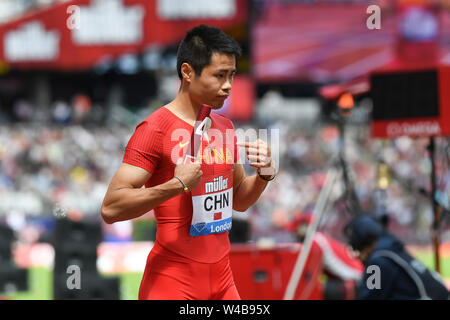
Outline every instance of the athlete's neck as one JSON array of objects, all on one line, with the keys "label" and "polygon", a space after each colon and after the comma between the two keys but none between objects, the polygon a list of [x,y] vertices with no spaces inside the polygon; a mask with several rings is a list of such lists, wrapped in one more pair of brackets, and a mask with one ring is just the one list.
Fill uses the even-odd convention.
[{"label": "athlete's neck", "polygon": [[183,120],[193,125],[197,119],[197,115],[201,107],[201,104],[195,102],[190,98],[189,93],[183,90],[180,90],[177,95],[175,99],[166,106],[167,110],[168,109]]}]

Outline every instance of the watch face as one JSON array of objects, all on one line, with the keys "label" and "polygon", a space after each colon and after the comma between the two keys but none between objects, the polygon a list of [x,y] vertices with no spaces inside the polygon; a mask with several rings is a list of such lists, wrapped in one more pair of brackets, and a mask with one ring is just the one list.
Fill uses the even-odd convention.
[{"label": "watch face", "polygon": [[413,7],[407,9],[401,16],[399,20],[400,28],[401,33],[403,38],[410,41],[429,41],[437,38],[439,29],[437,17],[430,11],[420,7]]}]

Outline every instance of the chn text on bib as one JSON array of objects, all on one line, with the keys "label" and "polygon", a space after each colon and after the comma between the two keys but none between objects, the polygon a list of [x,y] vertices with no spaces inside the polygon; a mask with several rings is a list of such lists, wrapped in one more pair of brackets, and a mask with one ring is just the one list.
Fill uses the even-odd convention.
[{"label": "chn text on bib", "polygon": [[193,213],[190,230],[190,236],[196,236],[207,235],[225,232],[230,230],[232,225],[232,212],[233,190],[233,172],[231,169],[229,172],[216,175],[203,176],[200,183],[192,192]]}]

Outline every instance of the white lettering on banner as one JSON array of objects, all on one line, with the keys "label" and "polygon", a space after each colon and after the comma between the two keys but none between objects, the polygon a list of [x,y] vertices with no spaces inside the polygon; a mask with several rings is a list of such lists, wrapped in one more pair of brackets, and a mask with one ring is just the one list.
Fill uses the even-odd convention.
[{"label": "white lettering on banner", "polygon": [[406,123],[396,123],[398,122],[390,123],[387,127],[387,135],[391,137],[395,136],[408,135],[436,135],[441,133],[441,129],[438,122],[432,122],[428,121],[426,122],[420,122],[412,124]]},{"label": "white lettering on banner", "polygon": [[157,0],[157,8],[158,16],[163,19],[188,19],[211,18],[217,19],[232,18],[236,12],[236,0],[188,0],[190,1],[182,0]]},{"label": "white lettering on banner", "polygon": [[228,178],[225,178],[224,180],[223,176],[220,176],[216,178],[211,182],[209,182],[205,183],[205,193],[210,193],[224,190],[228,188]]},{"label": "white lettering on banner", "polygon": [[49,61],[57,59],[59,55],[60,36],[57,30],[50,31],[46,31],[42,23],[38,21],[35,21],[22,25],[20,29],[8,32],[4,39],[4,51],[5,57],[9,62],[24,61]]},{"label": "white lettering on banner", "polygon": [[143,31],[143,21],[145,10],[142,6],[138,5],[129,6],[124,6],[122,0],[93,0],[91,6],[80,6],[79,19],[80,19],[79,28],[72,30],[72,34],[75,44],[83,45],[110,44],[108,45],[131,44],[139,43],[142,39]]}]

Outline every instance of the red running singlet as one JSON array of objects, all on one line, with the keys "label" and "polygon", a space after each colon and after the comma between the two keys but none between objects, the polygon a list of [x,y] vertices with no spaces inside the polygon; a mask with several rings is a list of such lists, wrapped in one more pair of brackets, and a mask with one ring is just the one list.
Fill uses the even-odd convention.
[{"label": "red running singlet", "polygon": [[[139,299],[239,299],[234,283],[228,259],[230,247],[228,231],[201,236],[190,236],[190,232],[193,209],[191,193],[183,193],[168,200],[154,209],[157,226],[156,242],[148,257],[146,267],[140,288]],[[165,107],[161,107],[136,127],[136,130],[130,139],[126,148],[123,162],[142,168],[153,174],[145,184],[147,188],[172,180],[177,161],[184,158],[191,137],[193,126],[181,119]],[[234,164],[238,159],[234,127],[231,121],[220,115],[211,113],[212,126],[208,133],[210,141],[203,140],[198,155],[202,160],[203,175],[223,175],[232,173]]]}]

